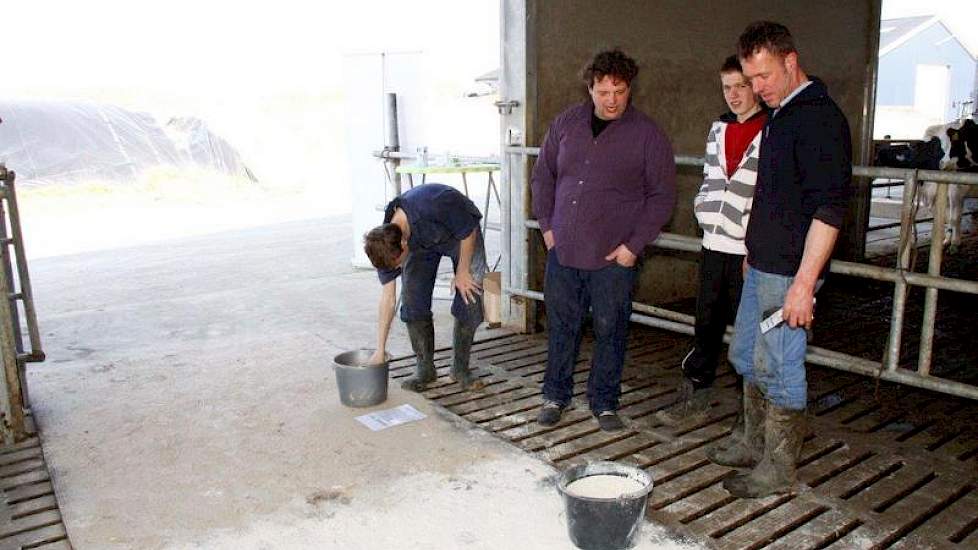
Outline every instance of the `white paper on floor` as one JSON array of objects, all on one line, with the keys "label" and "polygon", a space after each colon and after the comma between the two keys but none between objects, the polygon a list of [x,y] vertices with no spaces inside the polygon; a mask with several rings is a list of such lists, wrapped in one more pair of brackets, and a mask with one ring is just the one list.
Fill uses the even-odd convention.
[{"label": "white paper on floor", "polygon": [[409,422],[420,420],[427,417],[409,404],[405,404],[395,408],[379,411],[356,417],[355,419],[373,431],[377,431]]}]

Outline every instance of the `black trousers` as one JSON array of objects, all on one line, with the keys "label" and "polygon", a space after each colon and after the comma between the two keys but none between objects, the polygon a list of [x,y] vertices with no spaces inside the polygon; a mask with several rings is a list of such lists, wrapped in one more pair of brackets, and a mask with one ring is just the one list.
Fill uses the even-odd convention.
[{"label": "black trousers", "polygon": [[744,256],[703,249],[700,267],[700,278],[696,309],[694,347],[682,362],[683,375],[692,382],[695,389],[709,388],[714,382],[726,327],[735,320],[743,284],[742,268]]}]

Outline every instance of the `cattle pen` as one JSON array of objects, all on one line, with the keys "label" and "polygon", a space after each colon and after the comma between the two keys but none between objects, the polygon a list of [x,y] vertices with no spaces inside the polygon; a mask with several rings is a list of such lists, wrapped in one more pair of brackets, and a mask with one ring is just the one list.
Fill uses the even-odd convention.
[{"label": "cattle pen", "polygon": [[[943,276],[941,268],[944,255],[942,238],[930,241],[927,273],[911,272],[911,256],[917,245],[914,216],[918,182],[931,181],[939,184],[931,233],[943,236],[947,218],[947,184],[978,185],[978,174],[926,170],[855,166],[852,173],[855,177],[904,179],[905,183],[901,211],[900,235],[894,267],[835,260],[830,265],[830,273],[864,279],[893,283],[889,338],[878,359],[873,360],[818,346],[810,346],[806,361],[814,364],[972,399],[978,399],[978,386],[931,375],[934,331],[939,290],[978,295],[978,281]],[[918,358],[913,369],[900,368],[900,351],[904,333],[906,299],[910,287],[926,288]],[[650,304],[634,303],[632,320],[640,324],[692,335],[693,316]],[[513,208],[514,198],[511,186],[505,186],[503,211],[505,230],[522,232],[515,240],[529,240],[528,230],[539,230],[539,224],[533,219],[513,219],[513,214],[523,212],[521,208]],[[542,302],[543,293],[527,288],[526,270],[517,267],[508,272],[506,293]],[[700,251],[700,239],[689,236],[663,233],[653,245],[662,249],[695,252]],[[525,147],[508,147],[506,156],[520,160],[508,163],[509,181],[513,178],[512,170],[521,170],[524,182],[528,158],[539,154],[539,148]],[[514,239],[512,235],[504,235],[503,263],[517,261],[525,267],[529,259],[515,260],[512,247],[507,247]],[[702,166],[703,158],[687,156],[676,156],[678,166]]]}]

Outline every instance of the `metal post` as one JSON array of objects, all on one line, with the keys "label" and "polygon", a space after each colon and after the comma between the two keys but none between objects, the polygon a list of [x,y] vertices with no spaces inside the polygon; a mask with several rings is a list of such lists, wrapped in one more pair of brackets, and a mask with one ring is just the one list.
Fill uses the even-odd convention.
[{"label": "metal post", "polygon": [[[396,93],[389,92],[385,94],[385,151],[392,151],[396,152],[400,150],[398,126],[397,97]],[[401,161],[397,156],[388,156],[385,161],[388,165],[391,174],[389,183],[388,194],[388,199],[401,195],[401,175],[396,171]]]},{"label": "metal post", "polygon": [[[13,244],[13,240],[8,238],[6,211],[0,199],[0,261],[6,277],[11,285],[11,293],[8,297],[11,308],[11,321],[15,329],[14,333],[16,350],[18,354],[23,353],[24,349],[23,341],[21,333],[19,329],[21,325],[20,320],[19,309],[17,304],[19,299],[15,292],[14,278],[11,257],[11,249],[6,245]],[[7,195],[7,188],[3,187],[3,196]]]},{"label": "metal post", "polygon": [[889,339],[883,362],[885,369],[893,372],[899,365],[902,334],[908,287],[905,278],[901,275],[909,270],[911,250],[916,244],[911,242],[914,218],[917,177],[916,169],[908,172],[904,182],[904,186],[896,269],[901,276],[896,279],[894,288],[893,307]]},{"label": "metal post", "polygon": [[[10,444],[22,440],[26,437],[26,429],[24,413],[24,405],[19,366],[14,340],[14,327],[5,320],[10,320],[10,300],[0,299],[0,358],[3,364],[3,378],[5,389],[0,407],[0,413],[3,417],[0,422],[0,430],[4,444]],[[10,283],[3,269],[0,269],[0,292],[10,295]]]},{"label": "metal post", "polygon": [[[928,270],[928,274],[934,276],[940,276],[943,251],[947,209],[948,205],[948,184],[938,184],[934,207],[934,221],[932,227]],[[930,374],[933,346],[933,340],[938,294],[938,288],[927,288],[925,292],[925,300],[918,363],[918,372],[923,375]]]}]

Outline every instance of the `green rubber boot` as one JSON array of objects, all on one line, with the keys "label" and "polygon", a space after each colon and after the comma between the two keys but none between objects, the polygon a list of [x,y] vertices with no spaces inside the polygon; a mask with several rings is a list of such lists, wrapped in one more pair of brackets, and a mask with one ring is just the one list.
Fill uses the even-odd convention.
[{"label": "green rubber boot", "polygon": [[428,384],[436,380],[437,374],[433,361],[434,347],[434,329],[433,320],[407,322],[407,328],[412,348],[416,355],[416,363],[414,375],[404,380],[401,384],[402,389],[414,392],[422,392]]},{"label": "green rubber boot", "polygon": [[453,330],[453,363],[450,376],[453,382],[459,383],[463,390],[478,391],[484,388],[484,384],[482,380],[474,376],[469,368],[472,344],[475,336],[475,328],[471,328],[456,319]]}]

